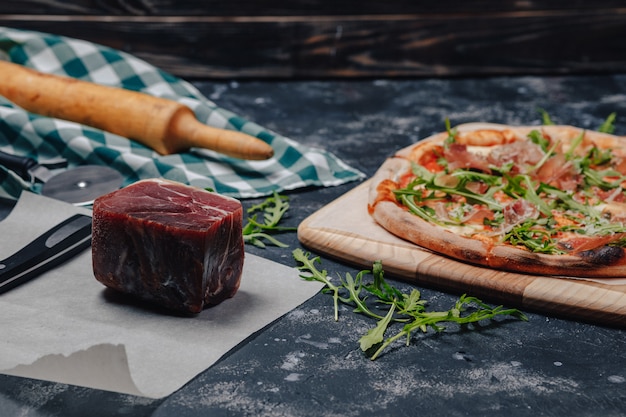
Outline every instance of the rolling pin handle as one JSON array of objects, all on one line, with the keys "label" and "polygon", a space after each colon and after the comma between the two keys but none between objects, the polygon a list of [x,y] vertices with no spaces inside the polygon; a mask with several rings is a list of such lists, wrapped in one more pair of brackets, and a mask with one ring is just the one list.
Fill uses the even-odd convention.
[{"label": "rolling pin handle", "polygon": [[274,154],[273,148],[265,142],[255,137],[238,131],[215,128],[198,121],[194,113],[188,108],[177,113],[172,119],[170,127],[170,143],[165,145],[171,153],[192,147],[210,149],[231,157],[249,160],[265,160],[271,158]]}]

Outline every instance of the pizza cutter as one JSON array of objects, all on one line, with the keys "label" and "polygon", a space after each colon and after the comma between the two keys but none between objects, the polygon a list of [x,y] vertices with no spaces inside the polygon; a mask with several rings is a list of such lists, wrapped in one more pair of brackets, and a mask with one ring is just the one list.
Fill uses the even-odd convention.
[{"label": "pizza cutter", "polygon": [[117,189],[122,185],[123,177],[118,171],[106,166],[90,165],[81,166],[57,173],[50,169],[66,165],[66,161],[61,159],[41,164],[32,158],[13,155],[0,151],[0,164],[15,172],[26,181],[43,183],[41,193],[45,196],[57,199],[76,205],[90,205],[94,199]]}]

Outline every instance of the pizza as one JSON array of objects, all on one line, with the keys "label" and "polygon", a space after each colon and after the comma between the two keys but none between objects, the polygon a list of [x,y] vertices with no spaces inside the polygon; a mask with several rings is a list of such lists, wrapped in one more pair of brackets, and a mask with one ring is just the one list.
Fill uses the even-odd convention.
[{"label": "pizza", "polygon": [[529,274],[581,277],[626,277],[626,138],[570,126],[549,125],[541,126],[511,126],[474,123],[451,128],[399,151],[385,161],[371,179],[368,194],[368,211],[380,226],[397,236],[431,251],[465,262],[491,268]]}]

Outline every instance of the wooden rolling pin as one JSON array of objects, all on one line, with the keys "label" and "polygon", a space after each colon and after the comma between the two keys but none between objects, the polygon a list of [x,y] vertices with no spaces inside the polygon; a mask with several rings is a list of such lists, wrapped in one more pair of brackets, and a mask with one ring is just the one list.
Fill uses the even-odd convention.
[{"label": "wooden rolling pin", "polygon": [[180,152],[193,147],[210,149],[232,157],[251,160],[263,160],[273,156],[273,150],[270,145],[259,139],[239,132],[211,127],[199,122],[189,107],[171,100],[155,97],[144,93],[100,85],[71,78],[42,73],[10,62],[0,60],[0,94],[17,105],[30,112],[75,122],[101,129],[137,141],[164,155]]}]

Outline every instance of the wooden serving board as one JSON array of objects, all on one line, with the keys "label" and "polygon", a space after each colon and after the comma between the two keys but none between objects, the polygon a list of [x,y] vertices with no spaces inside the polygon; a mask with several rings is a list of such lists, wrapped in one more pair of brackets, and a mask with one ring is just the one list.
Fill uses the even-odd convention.
[{"label": "wooden serving board", "polygon": [[567,318],[626,328],[626,278],[587,279],[528,275],[495,270],[468,264],[439,255],[396,237],[375,223],[367,212],[367,189],[370,182],[365,182],[305,219],[298,228],[298,238],[304,246],[318,253],[341,260],[362,268],[370,268],[374,260],[381,260],[386,274],[446,291],[477,296],[486,301]]}]

